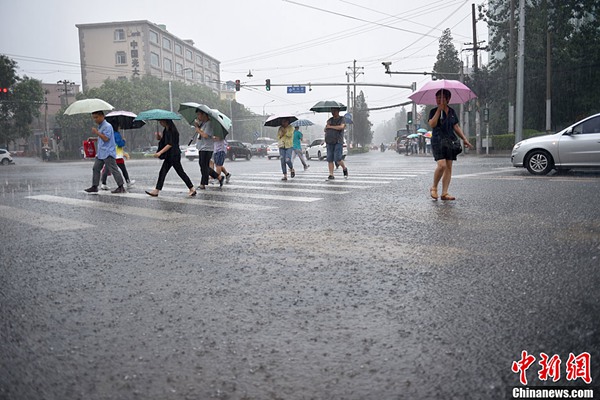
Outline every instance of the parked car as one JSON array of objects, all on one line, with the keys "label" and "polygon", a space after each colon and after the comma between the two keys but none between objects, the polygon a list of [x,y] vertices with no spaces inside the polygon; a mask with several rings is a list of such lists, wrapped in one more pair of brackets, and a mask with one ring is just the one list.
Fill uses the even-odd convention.
[{"label": "parked car", "polygon": [[514,167],[526,167],[531,174],[538,175],[544,175],[554,169],[558,171],[576,168],[600,168],[600,113],[579,121],[555,134],[539,136],[523,140],[513,146],[511,161]]},{"label": "parked car", "polygon": [[198,150],[196,147],[196,145],[192,145],[187,147],[185,152],[184,155],[188,160],[193,161],[198,158],[199,158]]},{"label": "parked car", "polygon": [[[317,158],[321,160],[325,159],[327,155],[327,147],[324,139],[316,139],[306,148],[305,153],[306,158],[309,160],[312,158]],[[345,159],[347,152],[347,146],[345,142],[343,145],[343,154],[342,158]]]},{"label": "parked car", "polygon": [[266,145],[262,143],[255,143],[250,146],[250,150],[251,150],[253,156],[264,157],[267,155],[267,145]]},{"label": "parked car", "polygon": [[4,165],[13,164],[14,162],[13,158],[12,158],[11,154],[8,150],[4,149],[0,149],[0,164]]},{"label": "parked car", "polygon": [[271,160],[272,158],[276,158],[279,159],[280,157],[278,145],[277,141],[273,143],[269,144],[266,149],[268,159]]},{"label": "parked car", "polygon": [[238,158],[244,158],[248,160],[252,159],[252,154],[250,149],[243,143],[239,141],[235,140],[227,140],[227,156],[231,161],[235,161]]}]

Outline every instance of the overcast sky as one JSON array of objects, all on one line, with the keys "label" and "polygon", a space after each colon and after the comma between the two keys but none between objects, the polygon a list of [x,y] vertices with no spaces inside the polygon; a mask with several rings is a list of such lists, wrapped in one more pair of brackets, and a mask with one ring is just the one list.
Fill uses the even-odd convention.
[{"label": "overcast sky", "polygon": [[[77,24],[135,20],[143,20],[166,25],[168,31],[182,39],[193,39],[196,47],[221,61],[221,77],[223,81],[240,79],[245,84],[262,84],[270,77],[272,84],[302,84],[312,82],[345,82],[354,59],[359,70],[358,82],[410,85],[414,80],[419,88],[431,78],[420,75],[385,75],[381,61],[392,61],[391,71],[431,71],[436,60],[441,32],[447,28],[451,29],[455,45],[465,63],[472,64],[472,53],[461,49],[472,47],[464,44],[472,41],[471,1],[455,0],[390,1],[374,0],[229,0],[207,1],[103,0],[99,2],[86,0],[2,0],[3,22],[0,26],[0,52],[18,61],[18,75],[27,75],[51,84],[64,78],[81,84]],[[265,108],[266,114],[289,112],[298,114],[304,113],[319,100],[333,99],[346,103],[346,87],[315,87],[306,94],[286,94],[286,87],[273,87],[269,93],[263,88],[242,88],[236,99],[260,115]],[[402,89],[362,87],[369,107],[379,107],[405,102],[411,91]],[[371,111],[371,121],[376,124],[391,118],[399,109],[395,108],[387,111]],[[487,26],[481,22],[477,24],[478,40],[487,40]],[[325,116],[310,113],[302,116],[321,123]],[[246,77],[250,69],[254,77]]]}]

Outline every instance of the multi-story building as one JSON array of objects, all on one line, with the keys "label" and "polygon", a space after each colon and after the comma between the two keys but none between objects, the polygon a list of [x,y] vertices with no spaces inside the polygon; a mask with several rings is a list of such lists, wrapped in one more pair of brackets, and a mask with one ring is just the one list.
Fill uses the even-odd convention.
[{"label": "multi-story building", "polygon": [[83,90],[101,86],[105,79],[131,78],[149,74],[165,80],[176,80],[184,82],[203,84],[211,88],[218,94],[221,88],[220,79],[220,62],[216,59],[196,48],[192,40],[183,40],[168,32],[165,25],[158,25],[145,20],[87,24],[78,24],[82,81]]}]

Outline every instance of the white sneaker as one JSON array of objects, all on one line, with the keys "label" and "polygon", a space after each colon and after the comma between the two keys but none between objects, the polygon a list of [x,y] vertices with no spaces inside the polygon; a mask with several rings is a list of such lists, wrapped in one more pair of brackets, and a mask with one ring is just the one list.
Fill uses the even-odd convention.
[{"label": "white sneaker", "polygon": [[127,181],[127,186],[128,188],[134,186],[135,182],[135,180],[129,180],[131,181]]},{"label": "white sneaker", "polygon": [[109,187],[105,184],[101,184],[100,187],[100,189],[105,190],[109,190]]}]

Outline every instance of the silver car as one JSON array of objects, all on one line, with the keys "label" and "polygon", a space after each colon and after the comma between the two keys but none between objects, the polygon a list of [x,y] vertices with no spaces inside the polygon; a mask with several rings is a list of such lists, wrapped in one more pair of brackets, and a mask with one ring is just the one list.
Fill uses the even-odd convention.
[{"label": "silver car", "polygon": [[535,137],[521,141],[514,145],[511,156],[511,161],[514,167],[526,167],[531,174],[538,175],[544,175],[554,169],[558,171],[576,168],[600,168],[600,113],[586,118],[554,134]]}]

